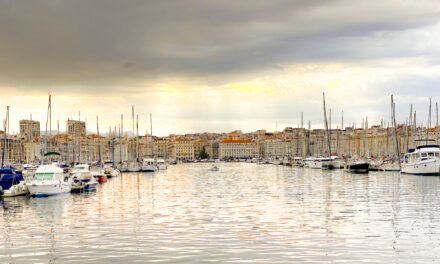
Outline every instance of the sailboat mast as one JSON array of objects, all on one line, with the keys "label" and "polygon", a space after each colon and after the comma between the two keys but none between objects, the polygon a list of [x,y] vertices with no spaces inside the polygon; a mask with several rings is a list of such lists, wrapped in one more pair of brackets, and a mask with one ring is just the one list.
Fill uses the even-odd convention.
[{"label": "sailboat mast", "polygon": [[394,125],[395,142],[396,146],[396,151],[397,159],[400,167],[400,151],[398,138],[397,133],[397,127],[395,115],[395,104],[393,99],[393,95],[391,95],[391,108],[392,118],[392,122]]},{"label": "sailboat mast", "polygon": [[152,158],[154,158],[154,150],[153,137],[153,133],[152,118],[152,113],[150,113],[150,132],[151,140]]},{"label": "sailboat mast", "polygon": [[6,147],[7,137],[7,120],[8,114],[7,114],[9,110],[9,106],[7,106],[7,110],[6,117],[4,121],[4,140],[3,144],[2,159],[2,168],[4,168],[4,163]]},{"label": "sailboat mast", "polygon": [[98,115],[96,118],[97,122],[97,126],[98,142],[98,162],[100,167],[102,167],[101,152],[100,136],[99,131],[99,124]]},{"label": "sailboat mast", "polygon": [[300,132],[301,140],[300,138],[301,149],[300,147],[301,154],[300,156],[302,157],[304,153],[303,148],[303,112],[301,112],[301,134]]},{"label": "sailboat mast", "polygon": [[[132,133],[133,137],[135,136],[134,129],[134,107],[132,104]],[[134,155],[132,155],[132,158],[134,158]],[[131,150],[132,154],[134,154],[133,151],[132,152]],[[129,144],[132,145],[133,147],[133,144]],[[131,148],[132,150],[134,149],[132,148]]]},{"label": "sailboat mast", "polygon": [[136,116],[136,131],[137,129],[136,136],[136,143],[137,153],[136,158],[137,156],[137,161],[139,161],[139,144],[138,140],[139,134],[138,119],[138,113]]},{"label": "sailboat mast", "polygon": [[121,114],[121,123],[119,129],[119,135],[120,151],[120,163],[122,163],[122,143],[123,127],[123,114]]},{"label": "sailboat mast", "polygon": [[325,95],[323,91],[323,100],[324,116],[325,126],[327,137],[327,141],[328,153],[329,157],[331,155],[330,140],[329,142],[330,138],[329,138],[330,136],[328,126],[326,111],[325,99]]},{"label": "sailboat mast", "polygon": [[429,138],[429,132],[431,125],[431,98],[428,100],[430,101],[429,104],[429,108],[428,123],[426,133],[426,144],[428,144]]}]

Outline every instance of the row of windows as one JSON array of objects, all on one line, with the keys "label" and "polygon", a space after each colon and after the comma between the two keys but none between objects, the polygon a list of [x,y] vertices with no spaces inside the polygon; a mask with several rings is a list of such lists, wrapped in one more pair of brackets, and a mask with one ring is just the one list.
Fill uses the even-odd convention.
[{"label": "row of windows", "polygon": [[440,153],[438,152],[427,152],[423,153],[417,153],[405,155],[404,159],[407,164],[410,161],[419,160],[417,159],[423,158],[421,159],[428,158],[439,157],[440,155]]}]

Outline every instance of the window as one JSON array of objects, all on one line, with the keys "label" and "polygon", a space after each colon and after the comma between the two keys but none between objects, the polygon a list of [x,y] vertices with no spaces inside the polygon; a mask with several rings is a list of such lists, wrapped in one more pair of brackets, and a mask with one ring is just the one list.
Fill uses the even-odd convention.
[{"label": "window", "polygon": [[34,177],[35,180],[50,180],[52,179],[54,174],[52,173],[36,173]]},{"label": "window", "polygon": [[425,157],[427,157],[427,153],[421,153],[422,158]]}]

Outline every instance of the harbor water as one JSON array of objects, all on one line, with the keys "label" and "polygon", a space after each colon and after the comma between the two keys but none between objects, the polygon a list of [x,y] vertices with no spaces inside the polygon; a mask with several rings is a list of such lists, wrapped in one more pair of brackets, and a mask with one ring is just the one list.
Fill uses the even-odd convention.
[{"label": "harbor water", "polygon": [[219,171],[209,171],[212,164],[194,163],[170,166],[167,170],[154,173],[126,173],[99,186],[96,192],[79,194],[66,194],[45,198],[17,197],[0,200],[0,263],[148,263],[152,262],[173,263],[293,263],[341,262],[352,263],[372,262],[387,263],[440,263],[440,177],[401,175],[397,172],[371,172],[367,174],[351,174],[340,170],[326,171],[311,169],[247,163],[218,163]]}]

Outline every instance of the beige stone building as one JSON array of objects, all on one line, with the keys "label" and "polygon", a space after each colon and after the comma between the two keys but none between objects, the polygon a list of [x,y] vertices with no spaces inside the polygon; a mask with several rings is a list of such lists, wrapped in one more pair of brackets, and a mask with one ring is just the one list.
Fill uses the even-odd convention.
[{"label": "beige stone building", "polygon": [[227,139],[219,142],[219,158],[223,159],[226,158],[255,158],[259,156],[259,146],[257,142],[249,140],[243,140]]},{"label": "beige stone building", "polygon": [[194,142],[188,139],[178,139],[173,142],[172,155],[172,159],[183,161],[184,160],[194,160],[195,156],[194,155]]}]

